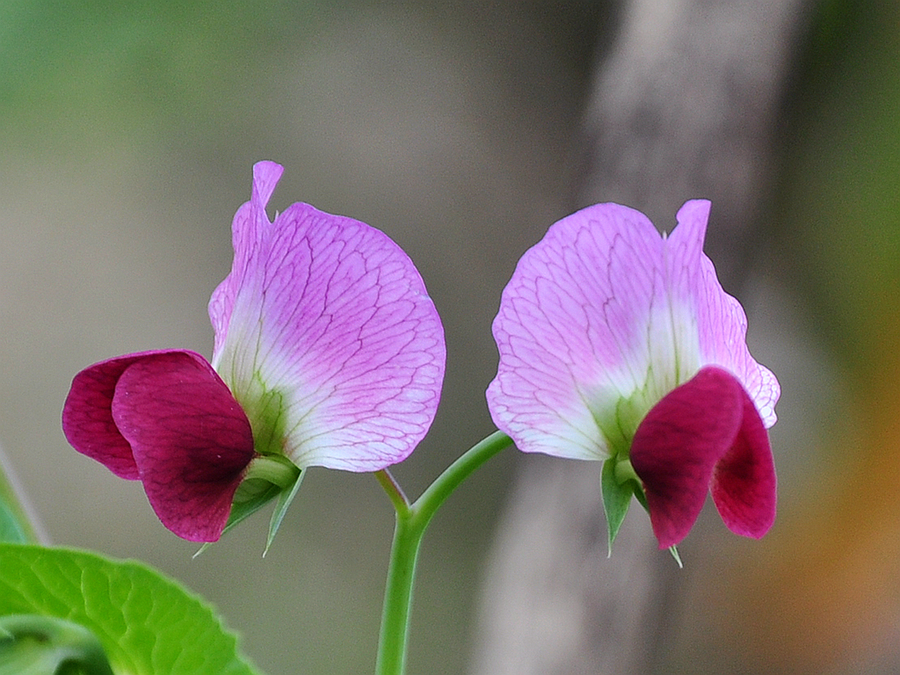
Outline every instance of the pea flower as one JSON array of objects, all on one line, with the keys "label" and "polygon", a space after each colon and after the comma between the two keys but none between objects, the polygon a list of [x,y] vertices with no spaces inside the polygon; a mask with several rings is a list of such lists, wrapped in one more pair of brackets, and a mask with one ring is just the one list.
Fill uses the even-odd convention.
[{"label": "pea flower", "polygon": [[710,492],[727,528],[740,535],[759,538],[771,528],[776,510],[776,476],[767,431],[776,421],[774,407],[781,390],[773,374],[754,360],[746,345],[746,316],[738,301],[723,291],[710,260],[702,251],[710,208],[708,200],[686,202],[677,214],[677,228],[662,237],[643,213],[615,204],[597,204],[554,223],[542,241],[525,253],[503,293],[493,330],[500,354],[498,373],[486,392],[494,423],[514,440],[520,450],[576,459],[604,461],[601,481],[611,546],[633,495],[646,507],[661,549],[672,547],[688,535]]},{"label": "pea flower", "polygon": [[236,212],[233,224],[234,262],[230,273],[213,293],[208,309],[216,337],[211,363],[197,353],[179,349],[143,352],[113,358],[88,367],[75,376],[61,416],[64,434],[76,450],[99,461],[121,478],[141,481],[150,503],[163,524],[182,538],[198,541],[217,541],[240,505],[255,508],[275,496],[294,495],[302,469],[315,466],[358,472],[376,471],[405,459],[427,432],[437,409],[445,366],[445,346],[440,318],[410,257],[383,233],[357,220],[323,213],[306,204],[294,203],[270,222],[265,209],[284,168],[273,162],[255,164],[251,199]]}]

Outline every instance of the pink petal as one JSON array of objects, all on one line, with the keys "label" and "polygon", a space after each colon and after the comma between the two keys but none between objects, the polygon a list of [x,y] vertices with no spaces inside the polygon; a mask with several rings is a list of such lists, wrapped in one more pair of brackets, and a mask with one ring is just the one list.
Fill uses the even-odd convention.
[{"label": "pink petal", "polygon": [[131,363],[119,376],[112,402],[112,415],[122,435],[129,443],[149,501],[163,524],[182,538],[197,541],[214,541],[218,539],[227,521],[233,496],[241,480],[243,471],[254,455],[251,429],[246,417],[226,386],[202,356],[189,351],[173,351],[147,355]]},{"label": "pink petal", "polygon": [[662,549],[676,545],[688,534],[703,507],[715,466],[732,445],[744,419],[744,402],[746,395],[737,379],[729,373],[717,367],[703,367],[693,379],[673,390],[654,406],[639,426],[633,440],[630,455],[632,465],[644,485],[652,527]]},{"label": "pink petal", "polygon": [[232,271],[213,292],[209,305],[209,312],[215,335],[214,361],[226,338],[232,310],[238,292],[244,282],[253,252],[260,245],[259,238],[269,224],[265,208],[283,172],[283,167],[271,161],[262,161],[254,164],[251,200],[240,207],[233,220],[232,230],[234,254]]},{"label": "pink petal", "polygon": [[711,204],[705,200],[693,200],[685,203],[677,214],[678,225],[668,238],[666,250],[670,292],[674,302],[694,307],[702,363],[719,365],[735,375],[752,398],[767,428],[776,422],[774,407],[780,394],[780,387],[772,372],[755,361],[746,345],[747,318],[739,302],[724,291],[717,278],[713,264],[702,251]]},{"label": "pink petal", "polygon": [[749,396],[742,389],[743,407],[743,417],[741,427],[732,446],[716,465],[711,485],[711,494],[719,512],[727,527],[737,535],[759,538],[766,534],[774,522],[776,511],[776,475],[767,432],[758,412]]},{"label": "pink petal", "polygon": [[[264,178],[255,170],[254,199],[238,211],[234,224],[235,258],[231,274],[215,292],[209,310],[217,334],[213,363],[247,412],[253,425],[266,425],[268,418],[277,418],[280,433],[253,426],[258,438],[278,436],[282,451],[300,467],[315,465],[354,471],[374,471],[404,459],[426,434],[436,411],[444,372],[445,346],[440,318],[410,257],[382,232],[350,218],[326,214],[306,204],[294,204],[270,223],[263,209],[271,188],[256,186]],[[276,414],[254,414],[262,397],[273,394],[280,406]]]},{"label": "pink petal", "polygon": [[272,161],[260,161],[255,164],[253,168],[253,178],[251,202],[255,208],[263,209],[264,210],[280,179],[284,170],[282,166]]},{"label": "pink petal", "polygon": [[102,463],[119,477],[132,480],[138,479],[139,475],[130,446],[118,429],[113,418],[111,407],[116,385],[122,373],[134,362],[149,356],[170,353],[166,351],[149,351],[120,356],[97,363],[83,370],[75,376],[63,408],[62,427],[67,440],[76,450]]},{"label": "pink petal", "polygon": [[500,354],[499,370],[486,395],[494,423],[513,438],[520,450],[581,459],[602,459],[610,455],[606,436],[598,426],[598,417],[614,421],[618,398],[630,395],[637,385],[646,381],[653,346],[648,343],[648,328],[654,308],[664,305],[664,241],[643,213],[614,204],[599,204],[578,212],[553,224],[542,241],[524,254],[503,294],[493,330]]}]

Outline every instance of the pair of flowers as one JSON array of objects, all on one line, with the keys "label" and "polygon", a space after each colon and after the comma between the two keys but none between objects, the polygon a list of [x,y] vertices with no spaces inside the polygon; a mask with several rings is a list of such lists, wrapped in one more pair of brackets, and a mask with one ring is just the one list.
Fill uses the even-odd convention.
[{"label": "pair of flowers", "polygon": [[[272,161],[255,164],[251,199],[236,212],[233,225],[234,260],[231,272],[214,292],[208,307],[216,338],[211,362],[187,349],[129,354],[92,365],[75,377],[63,411],[63,432],[76,450],[105,464],[118,477],[141,480],[151,505],[165,526],[184,539],[215,542],[227,527],[276,496],[285,509],[306,467],[315,466],[361,472],[377,471],[405,459],[427,433],[438,405],[445,364],[445,347],[441,320],[412,261],[388,236],[358,221],[295,203],[270,222],[265,208],[284,169]],[[503,296],[493,330],[500,352],[499,372],[486,393],[492,418],[522,451],[605,461],[601,479],[612,541],[633,495],[646,506],[661,548],[673,546],[689,532],[710,492],[727,526],[738,534],[760,537],[771,527],[775,512],[775,475],[766,429],[774,423],[779,387],[773,375],[751,358],[745,343],[746,318],[738,302],[723,291],[703,247],[709,202],[691,201],[678,212],[678,228],[663,238],[640,212],[610,203],[589,207],[554,224],[544,239],[523,256]]]}]

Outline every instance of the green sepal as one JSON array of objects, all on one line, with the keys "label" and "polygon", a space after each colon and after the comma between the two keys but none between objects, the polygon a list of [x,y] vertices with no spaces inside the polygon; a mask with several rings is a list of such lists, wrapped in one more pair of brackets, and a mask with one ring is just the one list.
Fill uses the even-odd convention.
[{"label": "green sepal", "polygon": [[273,484],[269,484],[247,501],[235,502],[232,507],[229,518],[223,531],[223,535],[264,506],[279,495],[282,491],[282,488]]},{"label": "green sepal", "polygon": [[[632,485],[634,495],[637,500],[647,512],[649,516],[649,508],[645,493],[643,489],[637,482],[632,480],[630,482]],[[672,545],[668,550],[680,568],[683,568],[683,564],[676,546]],[[632,467],[629,471],[633,471]]]},{"label": "green sepal", "polygon": [[674,545],[668,548],[670,553],[680,568],[683,569],[683,564],[676,546]]},{"label": "green sepal", "polygon": [[206,602],[152,568],[133,561],[118,561],[84,551],[19,544],[0,544],[0,616],[31,615],[60,618],[80,626],[99,639],[114,674],[151,675],[183,673],[194,675],[253,675],[258,672],[239,653],[235,636],[223,628],[219,618]]},{"label": "green sepal", "polygon": [[[238,488],[228,519],[221,535],[223,535],[277,497],[278,499],[271,521],[263,555],[268,552],[288,507],[295,497],[301,483],[305,471],[298,468],[285,458],[280,456],[262,456],[253,461],[245,479]],[[213,543],[209,542],[202,545],[193,557],[196,558]]]},{"label": "green sepal", "polygon": [[646,495],[642,487],[636,484],[634,486],[634,495],[637,500],[649,515],[649,506],[647,502]]},{"label": "green sepal", "polygon": [[633,480],[620,481],[616,474],[616,461],[613,457],[604,461],[601,473],[601,489],[608,530],[608,556],[611,556],[613,544],[616,538],[630,506],[632,497],[635,493],[636,484]]},{"label": "green sepal", "polygon": [[306,472],[304,470],[300,470],[290,489],[282,489],[278,497],[270,522],[266,545],[263,554],[263,558],[267,554],[281,525],[287,510],[296,496]]},{"label": "green sepal", "polygon": [[61,618],[34,614],[14,614],[0,617],[0,675],[54,675],[58,673],[77,673],[81,675],[114,675],[102,644],[95,634],[83,626]]}]

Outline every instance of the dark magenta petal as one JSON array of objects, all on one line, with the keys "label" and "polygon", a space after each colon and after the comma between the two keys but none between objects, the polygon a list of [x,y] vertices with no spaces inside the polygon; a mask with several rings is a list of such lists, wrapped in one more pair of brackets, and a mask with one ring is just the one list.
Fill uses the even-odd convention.
[{"label": "dark magenta petal", "polygon": [[640,424],[633,439],[630,457],[633,467],[644,484],[652,527],[662,549],[676,545],[688,534],[703,507],[715,466],[731,447],[741,425],[744,414],[743,400],[746,396],[741,385],[732,374],[717,367],[708,366],[701,369],[694,378],[670,392],[655,405]]},{"label": "dark magenta petal", "polygon": [[138,360],[170,352],[170,350],[134,353],[109,359],[95,364],[81,371],[74,378],[62,412],[62,427],[67,440],[77,451],[102,463],[119,477],[132,480],[139,479],[139,474],[128,441],[120,434],[112,415],[112,402],[117,382],[126,368]]},{"label": "dark magenta petal", "polygon": [[720,460],[714,470],[711,486],[711,495],[723,520],[732,533],[760,539],[771,528],[776,514],[776,475],[767,432],[762,419],[753,402],[742,388],[743,408],[743,420],[737,436],[730,449]]},{"label": "dark magenta petal", "polygon": [[112,401],[112,416],[121,434],[129,444],[149,501],[163,524],[180,537],[196,541],[214,541],[219,538],[228,518],[234,493],[240,482],[244,470],[254,455],[251,427],[244,413],[227,387],[204,358],[191,352],[181,351],[146,356],[129,364],[119,378]]}]

